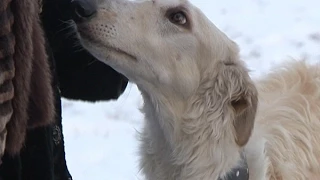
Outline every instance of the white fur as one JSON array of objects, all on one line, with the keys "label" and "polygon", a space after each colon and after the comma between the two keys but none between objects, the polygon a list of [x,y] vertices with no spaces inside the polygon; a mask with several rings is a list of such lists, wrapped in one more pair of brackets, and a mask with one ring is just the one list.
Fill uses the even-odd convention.
[{"label": "white fur", "polygon": [[[238,46],[210,22],[201,11],[185,0],[166,1],[162,0],[133,2],[121,0],[105,0],[99,7],[97,15],[88,22],[77,25],[83,46],[99,59],[125,75],[138,86],[142,93],[145,103],[142,111],[145,115],[145,126],[141,135],[141,167],[148,180],[213,180],[225,175],[238,165],[241,150],[246,153],[250,174],[250,180],[314,180],[320,175],[319,159],[320,155],[320,70],[318,66],[310,66],[303,62],[292,62],[255,83],[251,79],[243,62],[239,58]],[[187,15],[190,26],[182,26],[172,23],[167,17],[168,9],[180,7]]]}]

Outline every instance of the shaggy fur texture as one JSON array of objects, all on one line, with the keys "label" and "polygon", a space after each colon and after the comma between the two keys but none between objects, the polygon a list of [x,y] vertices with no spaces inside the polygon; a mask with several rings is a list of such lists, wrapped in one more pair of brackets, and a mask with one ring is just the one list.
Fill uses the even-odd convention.
[{"label": "shaggy fur texture", "polygon": [[11,33],[13,21],[13,15],[11,11],[9,6],[10,2],[9,0],[5,1],[5,0],[0,2],[0,24],[1,28],[0,31],[0,158],[4,153],[6,145],[7,133],[6,125],[10,121],[13,111],[11,101],[14,95],[14,92],[12,80],[14,77],[14,62],[12,56],[14,52],[15,40],[14,35]]},{"label": "shaggy fur texture", "polygon": [[259,93],[259,97],[260,103],[253,135],[246,148],[250,165],[252,179],[268,179],[284,180],[288,179],[299,180],[315,180],[320,178],[320,146],[319,144],[320,136],[319,132],[320,128],[320,68],[319,64],[313,66],[309,65],[303,61],[297,62],[287,62],[272,73],[256,83]]},{"label": "shaggy fur texture", "polygon": [[[0,3],[2,11],[1,22],[0,26],[5,28],[0,30],[0,34],[2,38],[7,39],[7,41],[0,40],[1,44],[0,57],[1,61],[7,63],[1,63],[1,78],[7,77],[7,88],[10,84],[14,84],[10,90],[14,91],[14,96],[5,95],[12,98],[8,104],[12,105],[13,113],[6,127],[7,131],[6,150],[12,154],[18,153],[23,145],[27,128],[31,128],[46,125],[52,122],[54,117],[53,94],[51,86],[51,79],[49,66],[47,62],[47,58],[44,47],[43,33],[39,21],[39,6],[37,1],[25,0],[5,0]],[[10,76],[4,75],[11,71]],[[5,108],[1,108],[2,112]]]},{"label": "shaggy fur texture", "polygon": [[97,14],[88,21],[77,25],[82,44],[96,57],[125,75],[138,86],[142,93],[145,103],[142,110],[146,117],[145,126],[141,135],[141,167],[148,180],[211,180],[225,177],[237,165],[241,151],[246,154],[250,172],[250,180],[309,180],[320,175],[319,153],[320,127],[320,75],[319,66],[310,66],[303,62],[292,62],[287,66],[255,82],[250,78],[244,62],[240,60],[238,46],[209,21],[201,11],[185,0],[175,0],[169,1],[159,0],[135,2],[107,0],[98,5]]}]

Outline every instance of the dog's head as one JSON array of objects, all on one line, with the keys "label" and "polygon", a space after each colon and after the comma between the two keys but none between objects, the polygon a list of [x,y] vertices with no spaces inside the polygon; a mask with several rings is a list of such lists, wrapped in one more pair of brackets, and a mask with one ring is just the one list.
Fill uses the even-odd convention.
[{"label": "dog's head", "polygon": [[[205,89],[205,94],[211,96],[214,106],[224,108],[222,113],[231,114],[233,124],[235,128],[236,142],[241,146],[247,142],[253,126],[257,103],[256,90],[243,63],[239,60],[237,45],[233,42],[209,21],[201,11],[192,5],[186,0],[146,0],[138,1],[116,0],[104,0],[96,5],[83,5],[76,4],[75,13],[77,17],[77,27],[83,46],[96,57],[126,76],[142,90],[151,93],[159,93],[163,96],[180,96],[185,100]],[[86,0],[77,0],[81,2]]]}]

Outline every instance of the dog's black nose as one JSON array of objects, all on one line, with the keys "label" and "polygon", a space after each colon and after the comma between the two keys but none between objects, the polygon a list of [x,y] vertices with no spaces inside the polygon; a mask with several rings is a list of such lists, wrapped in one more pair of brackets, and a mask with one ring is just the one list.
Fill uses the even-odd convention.
[{"label": "dog's black nose", "polygon": [[96,14],[97,10],[96,5],[94,2],[94,0],[73,0],[71,3],[73,14],[73,20],[76,22],[82,22],[90,18]]}]

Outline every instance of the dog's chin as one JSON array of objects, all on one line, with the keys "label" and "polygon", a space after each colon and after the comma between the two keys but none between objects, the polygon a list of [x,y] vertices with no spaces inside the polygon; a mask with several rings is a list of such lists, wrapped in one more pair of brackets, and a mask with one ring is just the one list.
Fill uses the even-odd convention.
[{"label": "dog's chin", "polygon": [[137,61],[137,57],[121,49],[108,44],[107,43],[102,41],[101,38],[95,36],[89,33],[84,32],[80,30],[79,31],[79,38],[82,45],[88,51],[97,58],[102,61],[106,61],[111,58],[113,59],[122,60],[127,59],[131,61]]}]

